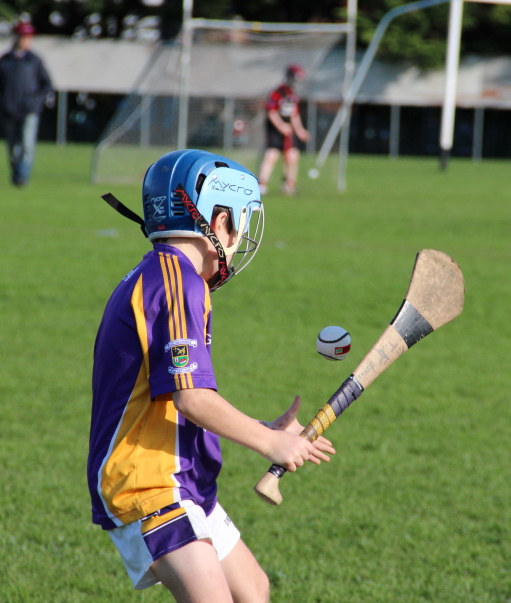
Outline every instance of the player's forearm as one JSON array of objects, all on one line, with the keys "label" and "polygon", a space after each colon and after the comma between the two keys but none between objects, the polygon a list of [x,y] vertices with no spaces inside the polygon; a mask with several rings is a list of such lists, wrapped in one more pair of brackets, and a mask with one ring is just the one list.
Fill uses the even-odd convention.
[{"label": "player's forearm", "polygon": [[271,110],[268,114],[268,118],[277,129],[282,134],[286,135],[289,128],[289,124],[283,120],[277,111]]},{"label": "player's forearm", "polygon": [[295,132],[300,139],[305,139],[308,135],[308,131],[304,127],[300,115],[296,113],[296,115],[291,116],[291,124]]},{"label": "player's forearm", "polygon": [[266,457],[268,456],[270,449],[269,439],[271,435],[271,431],[261,424],[238,410],[213,390],[196,388],[178,391],[173,394],[174,405],[178,411],[195,424],[222,437],[244,446]]}]

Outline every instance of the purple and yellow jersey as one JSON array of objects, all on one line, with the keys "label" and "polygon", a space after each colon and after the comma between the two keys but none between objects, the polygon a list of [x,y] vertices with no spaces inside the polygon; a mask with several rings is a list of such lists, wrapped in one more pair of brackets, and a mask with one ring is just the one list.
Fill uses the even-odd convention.
[{"label": "purple and yellow jersey", "polygon": [[216,479],[221,467],[221,457],[218,437],[200,428],[177,412],[172,401],[172,392],[189,388],[217,389],[211,360],[210,343],[211,312],[209,288],[187,257],[174,247],[156,244],[137,267],[128,274],[116,288],[107,304],[95,343],[93,378],[93,398],[88,473],[89,486],[92,500],[93,521],[108,529],[127,524],[181,500],[192,500],[208,512],[216,502]]}]

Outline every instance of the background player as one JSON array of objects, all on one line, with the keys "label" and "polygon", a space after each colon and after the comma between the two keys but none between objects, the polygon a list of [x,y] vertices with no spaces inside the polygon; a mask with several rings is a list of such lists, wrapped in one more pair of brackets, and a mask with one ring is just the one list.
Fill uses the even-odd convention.
[{"label": "background player", "polygon": [[222,464],[218,435],[227,438],[294,472],[307,459],[317,464],[335,451],[324,437],[311,444],[298,435],[302,428],[296,419],[300,399],[272,424],[264,425],[237,410],[218,394],[211,358],[211,312],[210,291],[220,287],[245,266],[257,250],[262,233],[263,210],[255,176],[231,160],[203,151],[187,150],[165,154],[146,173],[142,190],[144,221],[111,196],[110,203],[124,215],[139,222],[155,248],[120,282],[107,304],[94,347],[93,396],[88,473],[94,521],[108,531],[120,553],[135,588],[142,589],[161,581],[180,603],[266,603],[269,599],[269,581],[217,500],[216,480]]},{"label": "background player", "polygon": [[45,98],[52,88],[51,80],[41,58],[31,51],[32,41],[36,31],[32,24],[20,21],[14,28],[14,41],[12,49],[0,58],[0,113],[8,149],[11,171],[11,180],[14,185],[21,187],[27,185],[30,178],[35,152],[40,115],[44,107]]},{"label": "background player", "polygon": [[296,192],[296,184],[300,158],[299,141],[304,142],[308,140],[309,135],[302,123],[299,107],[299,98],[296,94],[294,88],[297,82],[305,79],[305,72],[299,65],[291,65],[286,69],[285,82],[270,94],[266,106],[267,115],[266,122],[266,149],[260,169],[259,180],[261,194],[266,194],[268,190],[268,182],[282,151],[284,162],[284,181],[281,192],[293,196]]}]

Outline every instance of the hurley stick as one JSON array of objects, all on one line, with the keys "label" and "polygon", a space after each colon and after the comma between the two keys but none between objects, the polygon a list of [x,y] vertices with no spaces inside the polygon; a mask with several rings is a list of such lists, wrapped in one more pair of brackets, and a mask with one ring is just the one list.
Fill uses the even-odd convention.
[{"label": "hurley stick", "polygon": [[[358,366],[304,429],[300,435],[311,442],[315,441],[362,393],[368,386],[400,356],[416,343],[433,331],[456,318],[462,311],[464,299],[464,279],[460,268],[449,256],[442,252],[428,249],[418,252],[407,293],[399,311],[373,347]],[[255,487],[256,493],[267,502],[274,505],[280,504],[282,497],[279,490],[279,480],[287,470],[277,465],[272,465]]]}]

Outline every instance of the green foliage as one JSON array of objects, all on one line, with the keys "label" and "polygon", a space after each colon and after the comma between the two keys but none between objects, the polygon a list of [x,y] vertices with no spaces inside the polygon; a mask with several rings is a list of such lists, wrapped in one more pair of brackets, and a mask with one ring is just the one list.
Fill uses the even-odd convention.
[{"label": "green foliage", "polygon": [[[500,603],[511,598],[511,474],[509,456],[511,429],[508,356],[511,329],[509,320],[511,200],[508,162],[453,160],[447,172],[440,172],[436,160],[356,156],[349,159],[348,193],[338,196],[333,185],[336,160],[327,165],[318,181],[304,176],[312,160],[304,155],[298,197],[285,198],[274,192],[266,198],[267,226],[262,249],[248,269],[214,296],[214,357],[221,393],[247,413],[266,420],[278,415],[297,393],[302,395],[301,420],[306,423],[357,365],[394,315],[406,291],[416,251],[431,247],[450,253],[464,270],[467,300],[461,316],[415,346],[383,374],[327,433],[339,451],[330,464],[306,467],[282,480],[283,505],[269,508],[253,494],[252,487],[268,466],[265,460],[230,443],[224,443],[225,466],[220,479],[220,498],[270,577],[274,603],[295,602],[338,603],[445,601],[451,603]],[[85,474],[90,406],[90,378],[94,338],[106,300],[117,283],[140,259],[148,247],[137,227],[114,212],[98,197],[109,188],[88,184],[90,147],[39,145],[32,185],[19,191],[7,185],[6,162],[0,162],[2,185],[0,235],[0,364],[2,509],[0,516],[0,599],[7,603],[156,602],[172,600],[160,587],[134,592],[108,535],[91,525]],[[315,353],[316,334],[327,324],[340,324],[352,333],[351,355],[342,363],[327,362]],[[112,192],[133,209],[139,211],[140,186],[116,186]],[[277,192],[279,176],[276,172],[270,188]]]},{"label": "green foliage", "polygon": [[[449,10],[449,3],[439,6],[435,6],[398,17],[390,24],[379,48],[379,57],[391,61],[409,62],[423,69],[439,68],[445,63]],[[488,7],[483,7],[467,2],[464,7],[462,43],[462,54],[477,51],[487,53],[496,45],[491,36],[480,34],[487,21],[494,23],[500,22],[498,16],[492,15]],[[367,46],[370,42],[377,26],[386,13],[397,6],[409,3],[398,0],[372,0],[359,5],[357,24],[357,35],[360,46]],[[346,7],[336,11],[341,20],[346,20]],[[509,44],[503,39],[500,45],[502,52],[508,51]],[[501,22],[505,24],[505,19],[501,17]]]},{"label": "green foliage", "polygon": [[15,11],[7,4],[3,2],[0,2],[0,17],[10,20],[14,18],[15,14]]},{"label": "green foliage", "polygon": [[[380,46],[379,56],[390,61],[408,61],[423,69],[438,68],[445,63],[449,10],[449,3],[443,5],[435,6],[398,17],[389,26]],[[483,55],[496,54],[511,54],[511,39],[509,35],[509,24],[511,20],[511,7],[503,5],[494,6],[468,2],[464,3],[461,48],[461,56],[476,52]],[[403,0],[369,0],[358,5],[357,34],[360,46],[368,46],[379,22],[388,11],[397,6],[410,3]],[[346,20],[346,7],[336,10],[336,15],[342,20]]]},{"label": "green foliage", "polygon": [[469,2],[464,4],[464,26],[462,40],[462,52],[467,53],[471,52],[480,54],[493,55],[511,54],[511,38],[509,34],[509,26],[511,18],[511,7],[504,5],[493,5]]},{"label": "green foliage", "polygon": [[504,27],[509,27],[511,24],[511,6],[502,4],[491,7],[491,17],[492,21]]},{"label": "green foliage", "polygon": [[[177,35],[182,17],[182,2],[177,0],[168,1],[157,7],[146,6],[138,0],[123,0],[116,2],[109,0],[85,0],[81,2],[64,2],[57,0],[4,0],[0,5],[0,12],[11,18],[13,14],[25,11],[30,13],[36,26],[41,33],[48,33],[70,35],[92,13],[100,13],[103,27],[103,35],[108,35],[108,20],[113,18],[119,25],[113,35],[119,35],[122,28],[119,24],[126,15],[141,17],[152,15],[160,16],[162,36],[167,39]],[[399,17],[390,25],[380,47],[380,57],[392,61],[406,61],[425,69],[441,67],[445,61],[445,53],[449,7],[447,3]],[[230,19],[237,15],[249,21],[301,22],[323,22],[346,21],[347,0],[340,4],[337,0],[260,0],[194,0],[194,17]],[[483,54],[511,54],[511,37],[508,32],[511,19],[511,7],[503,5],[494,6],[480,3],[464,3],[462,54],[476,53]],[[363,49],[369,44],[375,29],[382,18],[391,8],[410,3],[405,0],[369,0],[359,3],[357,26],[358,46]],[[52,11],[59,11],[66,22],[61,26],[57,27],[50,24],[49,17]]]}]

